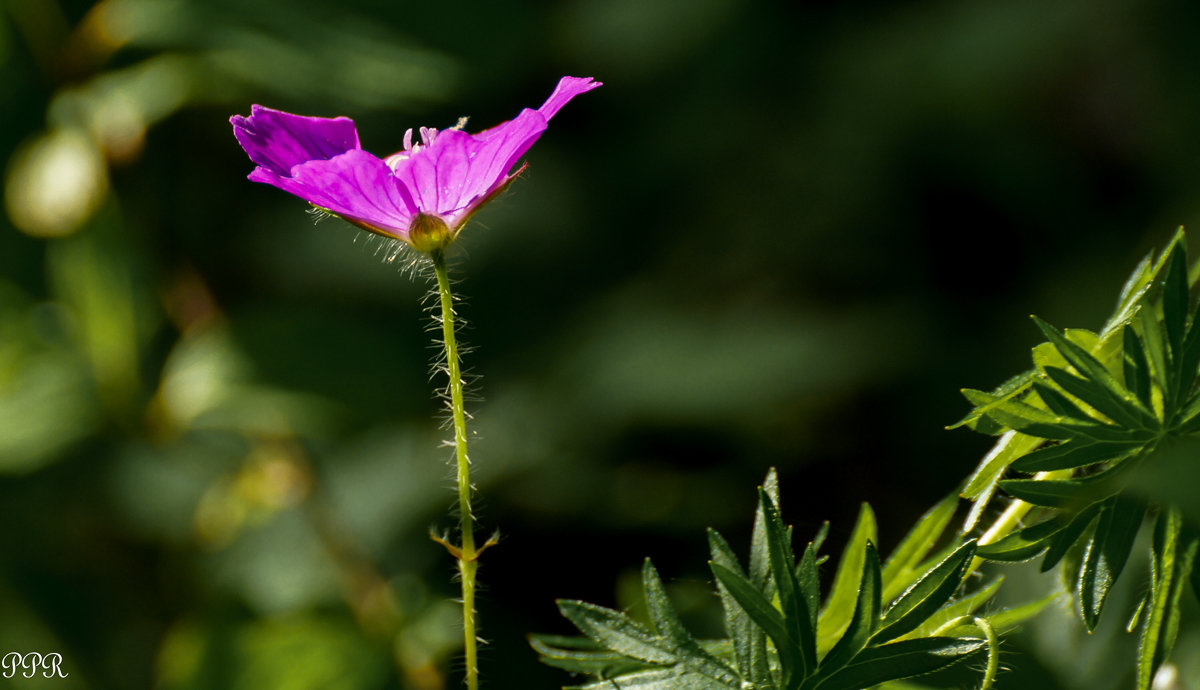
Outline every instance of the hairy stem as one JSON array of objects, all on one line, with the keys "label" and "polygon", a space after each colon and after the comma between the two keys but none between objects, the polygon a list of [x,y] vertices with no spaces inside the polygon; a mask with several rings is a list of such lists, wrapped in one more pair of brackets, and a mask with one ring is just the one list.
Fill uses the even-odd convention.
[{"label": "hairy stem", "polygon": [[466,684],[469,690],[477,690],[479,684],[477,662],[477,642],[475,612],[475,595],[478,552],[474,540],[474,518],[471,507],[472,488],[470,484],[466,424],[463,396],[463,384],[455,334],[455,317],[453,300],[444,253],[438,250],[431,253],[440,300],[442,333],[445,350],[449,395],[453,423],[461,542],[459,547],[448,547],[457,558],[461,582],[464,650],[466,669]]}]

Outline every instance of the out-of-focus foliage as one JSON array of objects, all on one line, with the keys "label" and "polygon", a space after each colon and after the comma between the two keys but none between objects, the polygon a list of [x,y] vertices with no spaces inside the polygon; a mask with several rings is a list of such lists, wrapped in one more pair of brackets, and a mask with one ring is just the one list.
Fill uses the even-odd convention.
[{"label": "out-of-focus foliage", "polygon": [[[611,601],[613,581],[638,583],[637,563],[652,552],[681,618],[701,639],[720,633],[719,606],[705,593],[703,526],[734,535],[753,506],[746,492],[773,464],[797,497],[788,509],[803,534],[823,518],[847,526],[864,499],[885,515],[877,539],[886,551],[923,507],[951,490],[983,449],[970,437],[940,431],[958,413],[957,387],[998,381],[1033,337],[1015,324],[1031,310],[1058,324],[1103,316],[1105,290],[1129,258],[1162,241],[1160,229],[1194,222],[1197,180],[1195,7],[1181,2],[778,3],[741,0],[502,3],[468,0],[445,7],[365,0],[2,0],[0,13],[0,86],[4,208],[0,223],[0,632],[3,649],[61,651],[71,687],[447,687],[456,684],[452,565],[427,536],[451,501],[428,376],[422,285],[379,257],[388,251],[334,221],[315,226],[291,197],[243,179],[251,167],[229,133],[228,116],[256,102],[301,113],[354,116],[369,150],[398,149],[406,127],[507,119],[568,72],[606,81],[595,100],[555,121],[518,185],[465,232],[457,265],[478,387],[476,463],[485,523],[506,536],[482,563],[483,673],[490,687],[553,687],[560,674],[539,666],[523,634],[559,626],[556,597]],[[1086,678],[1066,654],[1016,639],[1031,651],[1009,682],[1023,686],[1114,687],[1120,672]],[[1033,623],[1027,639],[1069,644],[1077,630]],[[1196,630],[1181,628],[1176,649],[1196,649]]]}]

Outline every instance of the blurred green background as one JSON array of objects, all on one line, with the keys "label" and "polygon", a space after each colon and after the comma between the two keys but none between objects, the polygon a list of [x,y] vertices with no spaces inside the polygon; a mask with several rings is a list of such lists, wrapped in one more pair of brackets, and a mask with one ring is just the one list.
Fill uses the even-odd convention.
[{"label": "blurred green background", "polygon": [[[1186,1],[766,2],[743,0],[583,0],[423,4],[386,0],[0,0],[0,156],[5,162],[0,241],[0,649],[63,653],[66,688],[405,688],[431,690],[459,684],[452,561],[427,532],[450,527],[451,479],[431,385],[424,281],[409,278],[384,244],[336,220],[314,225],[300,200],[244,179],[252,167],[232,137],[228,117],[258,103],[305,114],[354,117],[366,149],[385,155],[399,148],[406,127],[449,125],[465,114],[479,130],[541,103],[561,74],[597,77],[606,86],[569,104],[530,153],[527,174],[467,229],[454,262],[478,381],[474,449],[484,528],[503,532],[482,567],[483,676],[489,688],[553,688],[570,681],[537,663],[523,636],[530,631],[569,633],[553,604],[560,596],[630,607],[642,557],[652,556],[698,634],[719,634],[702,528],[717,527],[744,552],[757,483],[772,465],[781,471],[785,515],[805,535],[830,518],[835,551],[863,499],[876,507],[885,552],[921,512],[969,474],[989,439],[943,428],[967,411],[959,387],[989,388],[1027,366],[1034,312],[1060,326],[1098,328],[1135,260],[1200,215],[1200,81],[1200,6]],[[1133,649],[1114,614],[1085,645],[1069,619],[1051,615],[1006,645],[1007,687],[1111,688],[1130,684]],[[1199,677],[1200,637],[1185,630],[1177,653],[1185,676]],[[1144,587],[1144,568],[1124,580]]]}]

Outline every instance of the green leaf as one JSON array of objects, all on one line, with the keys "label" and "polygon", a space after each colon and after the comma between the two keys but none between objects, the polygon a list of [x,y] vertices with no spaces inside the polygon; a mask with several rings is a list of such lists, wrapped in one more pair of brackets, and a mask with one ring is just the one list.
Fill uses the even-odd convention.
[{"label": "green leaf", "polygon": [[824,609],[820,613],[817,629],[820,633],[817,650],[818,655],[824,656],[842,636],[850,622],[857,598],[866,555],[866,544],[877,540],[875,517],[869,505],[863,502],[854,528],[842,553]]},{"label": "green leaf", "polygon": [[1089,632],[1094,631],[1111,587],[1116,581],[1124,567],[1145,513],[1145,506],[1140,502],[1118,496],[1108,500],[1100,515],[1100,520],[1084,558],[1079,591],[1082,617]]},{"label": "green leaf", "polygon": [[1077,377],[1063,369],[1046,366],[1043,370],[1047,377],[1067,392],[1089,405],[1119,425],[1132,428],[1156,428],[1149,423],[1156,420],[1147,412],[1142,413],[1135,404],[1130,404],[1129,400],[1135,400],[1131,394],[1128,398],[1118,397],[1094,380]]},{"label": "green leaf", "polygon": [[[986,395],[991,399],[1000,401],[1022,396],[1027,390],[1036,371],[1030,370],[1011,378]],[[975,406],[970,413],[957,422],[947,427],[947,429],[953,429],[965,426],[981,433],[992,433],[990,429],[978,427],[978,424],[986,419],[987,404],[980,405],[968,398]]]},{"label": "green leaf", "polygon": [[1011,466],[1012,470],[1031,473],[1037,472],[1070,469],[1124,457],[1136,451],[1141,447],[1140,443],[1070,441],[1041,448],[1014,461]]},{"label": "green leaf", "polygon": [[[1129,421],[1113,417],[1114,421],[1136,427],[1138,417],[1153,424],[1156,420],[1149,410],[1143,409],[1137,399],[1120,385],[1104,365],[1083,348],[1071,341],[1051,325],[1034,316],[1033,319],[1045,336],[1086,381],[1093,385],[1097,391],[1096,396],[1105,398],[1108,404],[1104,407],[1097,406],[1090,400],[1077,395],[1103,413],[1111,417],[1110,411],[1119,416],[1126,414],[1130,415]],[[1048,374],[1053,367],[1046,367],[1042,369]],[[1067,389],[1072,395],[1076,395],[1075,391]]]},{"label": "green leaf", "polygon": [[1148,300],[1144,299],[1136,320],[1137,325],[1141,327],[1141,337],[1150,367],[1151,376],[1157,383],[1160,390],[1168,389],[1167,378],[1167,356],[1164,337],[1154,307]]},{"label": "green leaf", "polygon": [[[1123,362],[1126,387],[1131,389],[1145,408],[1149,410],[1154,410],[1151,386],[1151,374],[1142,342],[1133,327],[1128,326],[1123,329]],[[1192,329],[1200,335],[1200,330]]]},{"label": "green leaf", "polygon": [[1170,507],[1160,515],[1155,530],[1152,564],[1153,571],[1150,609],[1143,631],[1138,656],[1137,690],[1147,690],[1151,688],[1155,672],[1168,653],[1174,635],[1169,624],[1172,618],[1171,605],[1176,598],[1175,590],[1179,588],[1177,562],[1182,519],[1178,510]]},{"label": "green leaf", "polygon": [[727,685],[685,669],[677,668],[652,669],[600,680],[580,686],[572,686],[564,690],[722,690],[739,687]]},{"label": "green leaf", "polygon": [[933,568],[891,605],[883,619],[880,628],[871,639],[876,644],[889,641],[917,628],[930,616],[946,604],[961,585],[971,561],[976,552],[975,540],[971,540],[961,545],[949,556]]},{"label": "green leaf", "polygon": [[952,518],[959,502],[958,495],[952,493],[944,498],[921,517],[888,558],[882,569],[883,594],[881,598],[885,601],[891,601],[911,584],[919,573],[912,572],[921,561],[934,547]]},{"label": "green leaf", "polygon": [[985,617],[997,633],[1003,633],[1014,629],[1021,624],[1037,615],[1049,605],[1063,598],[1064,594],[1060,592],[1054,592],[1034,601],[992,613]]},{"label": "green leaf", "polygon": [[1052,538],[1064,529],[1070,522],[1070,515],[1059,515],[1014,532],[995,542],[979,546],[977,556],[993,561],[1016,562],[1027,560],[1037,556],[1048,548]]},{"label": "green leaf", "polygon": [[1162,287],[1163,324],[1167,333],[1167,341],[1170,349],[1172,362],[1177,364],[1180,360],[1188,313],[1189,293],[1187,274],[1186,242],[1180,241],[1174,243],[1168,259],[1166,273]]},{"label": "green leaf", "polygon": [[924,637],[932,635],[948,622],[966,615],[974,614],[977,610],[993,598],[1002,585],[1004,580],[1003,576],[999,576],[986,586],[945,606],[929,617],[915,630],[902,636],[901,639],[908,639]]},{"label": "green leaf", "polygon": [[1186,399],[1194,386],[1200,365],[1200,304],[1198,304],[1192,316],[1191,324],[1183,344],[1180,364],[1178,366],[1179,375],[1173,400],[1180,401]]},{"label": "green leaf", "polygon": [[1033,382],[1033,388],[1045,405],[1055,414],[1061,417],[1068,417],[1084,423],[1094,423],[1096,420],[1085,412],[1060,392],[1036,378]]},{"label": "green leaf", "polygon": [[690,670],[735,688],[740,686],[740,678],[733,670],[704,650],[683,625],[668,597],[660,577],[649,559],[645,559],[643,567],[643,584],[646,602],[651,621],[674,651],[679,663]]},{"label": "green leaf", "polygon": [[[983,459],[968,481],[962,492],[964,498],[975,500],[994,488],[996,483],[1010,464],[1017,458],[1031,451],[1044,442],[1042,439],[1013,432],[1009,432],[999,438],[994,447]],[[969,524],[963,527],[964,532],[973,529],[974,524]]]},{"label": "green leaf", "polygon": [[[766,518],[760,502],[756,512],[752,535],[751,547],[748,576],[752,583],[770,596],[770,556],[767,544],[766,533]],[[777,474],[774,468],[770,468],[761,488],[775,505],[779,505],[780,497]]]},{"label": "green leaf", "polygon": [[785,527],[773,502],[764,490],[760,490],[760,506],[765,517],[767,545],[771,563],[771,574],[778,590],[784,621],[789,637],[794,640],[799,650],[798,663],[789,674],[785,672],[785,686],[791,686],[788,677],[795,679],[804,678],[815,670],[817,665],[816,632],[811,625],[812,616],[807,607],[808,599],[798,580],[796,573],[796,560],[792,549],[790,531]]},{"label": "green leaf", "polygon": [[864,550],[863,564],[854,611],[845,632],[821,662],[820,672],[825,678],[845,666],[866,647],[880,621],[881,599],[880,563],[874,544],[868,541]]},{"label": "green leaf", "polygon": [[[718,593],[725,616],[725,624],[734,652],[735,660],[742,676],[759,686],[767,687],[771,681],[764,632],[753,621],[722,582],[718,578],[717,583]],[[740,577],[745,578],[737,559],[729,545],[721,535],[710,529],[708,533],[712,563],[720,565]]]},{"label": "green leaf", "polygon": [[558,607],[561,613],[589,638],[600,644],[603,648],[615,651],[627,657],[655,664],[667,665],[676,663],[677,658],[673,650],[658,637],[639,623],[620,612],[580,601],[570,600],[558,600]]},{"label": "green leaf", "polygon": [[1057,508],[1062,508],[1087,504],[1107,497],[1122,489],[1121,483],[1127,473],[1141,462],[1138,456],[1121,461],[1112,467],[1101,472],[1078,479],[1051,480],[1047,479],[1024,479],[1002,480],[999,485],[1012,496],[1035,505]]},{"label": "green leaf", "polygon": [[1050,570],[1061,561],[1071,547],[1078,541],[1098,515],[1102,507],[1103,502],[1095,502],[1074,513],[1065,527],[1052,537],[1044,559],[1039,570],[1044,573]]},{"label": "green leaf", "polygon": [[573,638],[545,635],[530,635],[530,644],[539,654],[542,663],[573,673],[579,673],[603,677],[612,677],[650,668],[648,664],[602,648],[593,641],[586,638]]},{"label": "green leaf", "polygon": [[711,562],[710,568],[718,582],[723,585],[751,619],[758,625],[773,642],[780,656],[781,661],[785,668],[790,670],[803,663],[799,656],[799,645],[789,632],[783,616],[761,592],[748,580],[740,574],[716,562]]},{"label": "green leaf", "polygon": [[986,648],[986,641],[973,638],[937,637],[927,637],[919,639],[899,641],[866,649],[848,665],[818,685],[818,690],[860,690],[888,681],[912,677],[938,671],[968,658]]}]

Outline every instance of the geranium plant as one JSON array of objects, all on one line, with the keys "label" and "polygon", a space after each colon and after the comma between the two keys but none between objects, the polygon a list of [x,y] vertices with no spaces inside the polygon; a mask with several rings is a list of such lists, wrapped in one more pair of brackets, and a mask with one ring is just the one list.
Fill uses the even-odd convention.
[{"label": "geranium plant", "polygon": [[[1191,306],[1190,292],[1198,271],[1189,265],[1182,230],[1159,257],[1146,257],[1127,281],[1112,316],[1100,331],[1062,330],[1033,318],[1045,341],[1033,348],[1033,367],[990,392],[964,390],[973,410],[956,426],[999,437],[994,448],[961,487],[927,512],[885,558],[878,552],[874,512],[865,504],[834,568],[826,564],[825,528],[799,543],[782,518],[779,484],[773,472],[760,488],[748,561],[739,558],[720,534],[709,532],[710,571],[724,613],[725,639],[697,639],[683,626],[651,561],[644,562],[642,577],[648,619],[580,601],[559,601],[559,609],[583,636],[534,635],[530,640],[544,662],[582,677],[582,689],[852,690],[914,679],[936,686],[950,667],[977,669],[983,689],[998,684],[1000,635],[1057,599],[1056,593],[1004,609],[992,603],[1004,580],[975,577],[988,561],[1012,562],[1041,558],[1040,572],[1057,571],[1086,629],[1094,630],[1145,524],[1152,525],[1149,585],[1134,617],[1142,629],[1136,676],[1138,689],[1148,689],[1168,660],[1179,626],[1183,591],[1200,585],[1193,568],[1200,541],[1185,509],[1158,480],[1192,459],[1193,439],[1200,431],[1200,308]],[[590,78],[563,77],[544,105],[474,135],[462,128],[406,130],[401,151],[383,158],[363,151],[351,119],[302,117],[254,105],[250,117],[232,117],[235,136],[256,166],[249,179],[278,187],[359,228],[404,243],[434,278],[445,390],[452,426],[459,536],[435,536],[456,559],[461,582],[466,686],[479,687],[474,599],[479,555],[493,542],[477,543],[463,386],[447,252],[474,213],[508,186],[523,168],[518,164],[563,105],[600,84]],[[952,530],[961,503],[966,518]],[[830,584],[823,594],[821,570]]]}]

